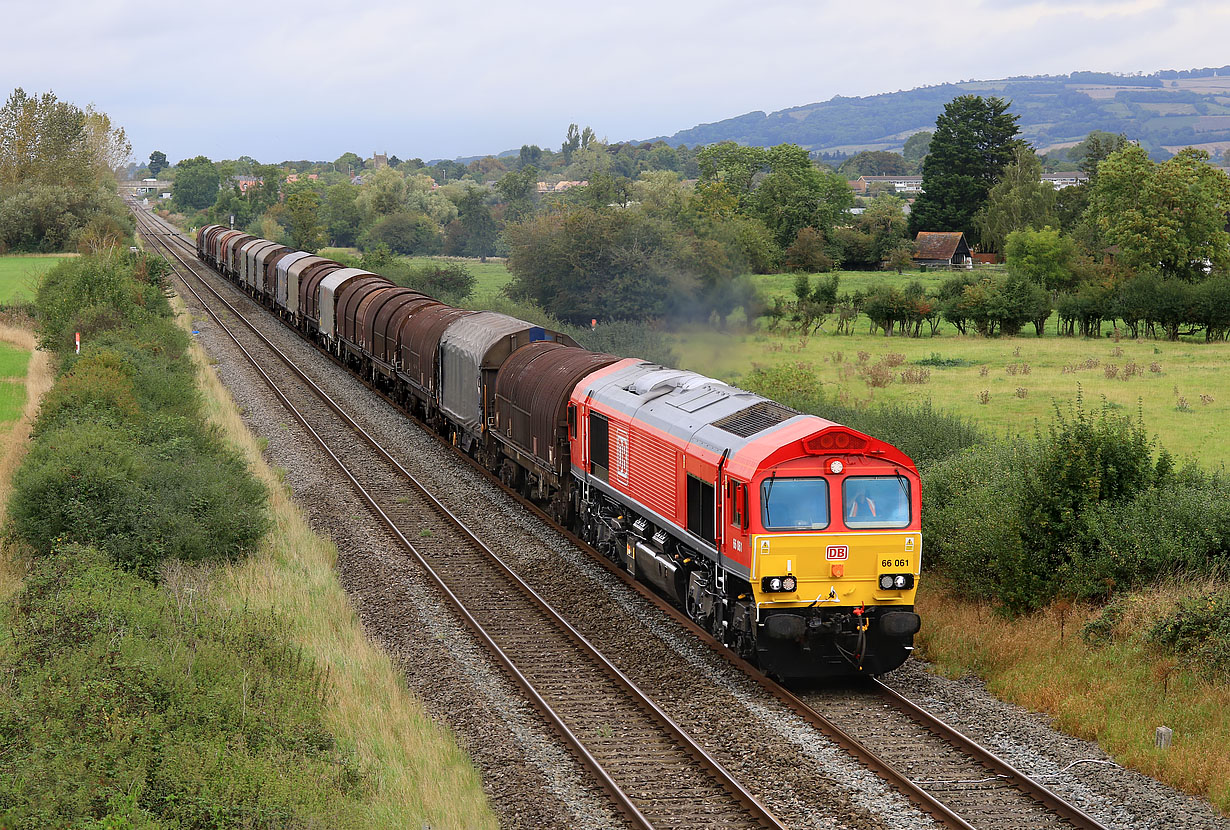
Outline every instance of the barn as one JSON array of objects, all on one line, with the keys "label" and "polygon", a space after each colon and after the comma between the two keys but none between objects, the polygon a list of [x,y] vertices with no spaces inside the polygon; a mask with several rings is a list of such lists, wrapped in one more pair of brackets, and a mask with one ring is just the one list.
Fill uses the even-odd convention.
[{"label": "barn", "polygon": [[962,232],[919,232],[916,238],[913,260],[916,265],[936,267],[972,268],[971,252]]}]

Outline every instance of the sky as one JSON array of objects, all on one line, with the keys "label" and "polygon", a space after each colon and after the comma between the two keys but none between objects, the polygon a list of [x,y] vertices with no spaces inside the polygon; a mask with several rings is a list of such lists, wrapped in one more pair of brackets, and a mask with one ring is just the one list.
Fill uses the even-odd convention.
[{"label": "sky", "polygon": [[160,149],[173,161],[202,154],[215,160],[249,155],[265,163],[297,159],[332,160],[349,151],[366,158],[377,152],[425,160],[497,153],[529,144],[558,149],[570,122],[589,127],[609,142],[649,138],[757,110],[772,111],[842,96],[864,96],[947,82],[1086,70],[1131,73],[1230,64],[1230,3],[1170,0],[946,0],[831,2],[824,0],[622,0],[618,2],[454,0],[430,3],[414,0],[216,0],[207,4],[118,0],[0,0],[3,19],[12,24],[0,54],[0,84],[32,93],[48,91],[81,106],[91,103],[126,129],[137,161]]}]

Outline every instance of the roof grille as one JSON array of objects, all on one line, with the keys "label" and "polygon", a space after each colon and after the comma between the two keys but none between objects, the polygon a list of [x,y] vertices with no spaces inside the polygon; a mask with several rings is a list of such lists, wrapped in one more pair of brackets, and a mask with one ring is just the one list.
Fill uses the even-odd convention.
[{"label": "roof grille", "polygon": [[738,436],[746,438],[785,421],[802,413],[773,401],[763,400],[714,422],[713,426]]}]

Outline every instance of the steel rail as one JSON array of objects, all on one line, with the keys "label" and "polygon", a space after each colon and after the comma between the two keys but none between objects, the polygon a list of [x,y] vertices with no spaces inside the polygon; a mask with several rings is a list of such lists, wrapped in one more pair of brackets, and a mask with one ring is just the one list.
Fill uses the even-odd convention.
[{"label": "steel rail", "polygon": [[[471,541],[525,594],[530,598],[617,683],[633,696],[681,745],[740,804],[761,827],[785,828],[764,806],[625,675],[515,573],[453,513],[394,458],[335,401],[211,285],[165,241],[170,236],[185,248],[191,247],[173,227],[148,234],[215,296],[231,314],[241,321],[326,405],[438,510],[441,515]],[[653,827],[645,816],[526,677],[411,542],[296,407],[221,318],[178,270],[176,275],[214,321],[238,347],[280,401],[347,478],[372,511],[414,557],[471,628],[530,697],[536,707],[549,721],[615,800],[620,811],[638,827]],[[148,224],[162,225],[161,220],[146,216],[138,209],[136,214]]]}]

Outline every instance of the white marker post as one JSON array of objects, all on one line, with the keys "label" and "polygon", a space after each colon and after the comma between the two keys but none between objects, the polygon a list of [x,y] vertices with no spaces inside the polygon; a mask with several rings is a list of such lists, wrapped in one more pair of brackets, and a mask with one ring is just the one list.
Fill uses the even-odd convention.
[{"label": "white marker post", "polygon": [[80,354],[81,337],[79,332],[75,332],[75,342],[76,354]]}]

